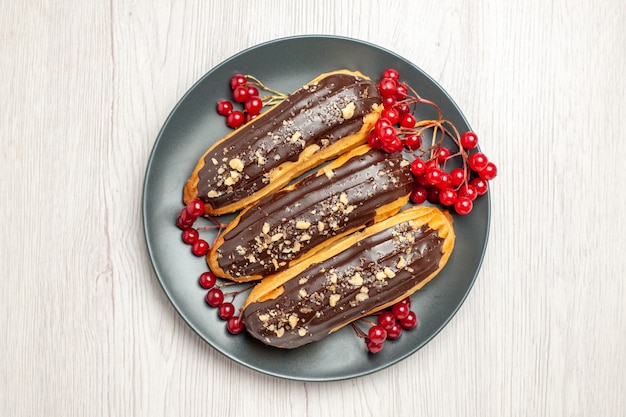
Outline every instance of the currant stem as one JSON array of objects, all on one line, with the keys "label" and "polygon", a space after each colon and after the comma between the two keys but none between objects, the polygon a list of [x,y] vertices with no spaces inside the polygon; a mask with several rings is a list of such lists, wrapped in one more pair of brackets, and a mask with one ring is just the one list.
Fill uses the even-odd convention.
[{"label": "currant stem", "polygon": [[253,81],[248,83],[254,85],[255,85],[266,91],[270,92],[275,94],[276,97],[283,99],[287,97],[285,94],[273,89],[266,86],[259,80],[255,77],[248,74],[244,76],[249,80]]},{"label": "currant stem", "polygon": [[353,329],[358,337],[362,339],[367,339],[368,335],[355,324],[357,323],[352,322],[350,324]]}]

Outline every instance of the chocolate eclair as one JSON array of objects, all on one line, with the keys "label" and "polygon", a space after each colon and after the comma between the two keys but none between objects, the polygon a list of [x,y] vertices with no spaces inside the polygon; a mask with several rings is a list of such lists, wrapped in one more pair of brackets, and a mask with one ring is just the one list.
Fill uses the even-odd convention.
[{"label": "chocolate eclair", "polygon": [[234,219],[217,239],[207,257],[208,266],[217,276],[240,282],[256,280],[283,270],[291,266],[345,235],[395,214],[407,203],[414,183],[409,162],[399,153],[390,154],[363,144],[324,166],[316,172],[287,187],[262,199],[255,205],[247,208]]},{"label": "chocolate eclair", "polygon": [[361,73],[344,70],[340,70],[321,75],[291,94],[285,99],[251,121],[219,140],[204,153],[184,186],[183,199],[185,203],[194,198],[199,198],[205,203],[205,214],[220,215],[237,211],[254,203],[263,197],[285,186],[293,179],[316,166],[366,142],[368,135],[382,111],[381,98],[375,83]]},{"label": "chocolate eclair", "polygon": [[387,219],[337,241],[310,257],[284,271],[265,278],[252,289],[244,304],[242,314],[246,329],[250,335],[268,345],[283,348],[295,348],[321,339],[349,323],[393,305],[421,288],[434,278],[447,262],[453,249],[455,238],[451,217],[447,212],[431,207],[417,206],[405,210]]}]

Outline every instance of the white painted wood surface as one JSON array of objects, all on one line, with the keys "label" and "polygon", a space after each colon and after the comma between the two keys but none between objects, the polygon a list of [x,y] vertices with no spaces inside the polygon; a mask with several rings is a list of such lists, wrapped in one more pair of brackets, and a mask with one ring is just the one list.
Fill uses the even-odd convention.
[{"label": "white painted wood surface", "polygon": [[[623,69],[626,62],[626,4],[619,0],[569,2],[565,0],[461,1],[261,1],[6,1],[0,11],[0,194],[3,225],[0,253],[0,415],[7,416],[388,416],[623,416],[626,412],[626,283],[625,171],[626,85]],[[300,34],[344,35],[375,43],[410,59],[436,79],[458,103],[481,138],[483,150],[499,165],[499,177],[493,185],[491,237],[481,273],[470,295],[450,324],[427,346],[400,364],[369,376],[333,383],[292,382],[263,375],[232,362],[201,341],[177,314],[158,285],[145,248],[140,209],[142,183],[148,157],[160,127],[179,98],[204,72],[242,49],[274,38]]]}]

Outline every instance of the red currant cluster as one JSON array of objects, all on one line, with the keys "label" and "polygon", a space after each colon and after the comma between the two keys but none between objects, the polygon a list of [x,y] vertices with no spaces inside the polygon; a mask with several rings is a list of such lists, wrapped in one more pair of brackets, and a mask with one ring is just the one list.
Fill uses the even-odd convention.
[{"label": "red currant cluster", "polygon": [[204,203],[199,199],[193,199],[181,210],[177,220],[177,226],[183,230],[182,236],[182,240],[186,243],[192,246],[192,250],[193,254],[199,257],[206,256],[210,249],[208,242],[200,237],[198,229],[194,228],[193,226],[195,222],[200,216],[204,215]]},{"label": "red currant cluster", "polygon": [[[206,256],[210,249],[209,243],[205,240],[200,238],[200,230],[216,228],[222,229],[225,225],[214,219],[216,226],[193,227],[198,218],[204,215],[204,203],[199,199],[193,199],[184,207],[181,210],[177,220],[177,225],[182,231],[182,240],[187,244],[191,245],[191,249],[193,254],[199,257]],[[223,320],[227,321],[227,328],[230,333],[235,334],[242,333],[244,326],[240,317],[236,315],[236,308],[232,302],[224,302],[225,294],[217,283],[217,278],[213,272],[208,271],[201,274],[199,278],[199,282],[200,286],[208,291],[205,297],[206,303],[210,306],[218,308],[218,316]],[[234,302],[234,297],[242,291],[232,293]]]},{"label": "red currant cluster", "polygon": [[[240,316],[236,315],[236,308],[233,302],[226,301],[225,300],[225,295],[222,289],[216,284],[217,280],[215,274],[209,271],[200,274],[199,283],[203,289],[208,290],[205,299],[206,302],[209,306],[217,308],[219,318],[226,321],[227,330],[232,334],[238,334],[242,332],[244,328],[243,322]],[[233,301],[235,296],[241,292],[233,293]]]},{"label": "red currant cluster", "polygon": [[[452,207],[459,214],[464,215],[470,213],[473,207],[473,202],[477,197],[486,193],[488,188],[488,182],[497,176],[497,167],[493,162],[489,161],[484,153],[477,151],[478,137],[474,132],[469,131],[460,135],[456,128],[450,121],[443,119],[441,111],[435,103],[424,99],[406,84],[400,81],[398,70],[390,68],[383,72],[378,88],[383,98],[384,109],[368,139],[369,145],[374,148],[381,148],[389,153],[407,150],[415,157],[410,168],[416,179],[416,185],[411,195],[411,201],[416,204],[421,204],[427,200],[432,203]],[[434,120],[417,120],[413,114],[418,104],[424,104],[435,108],[439,117]],[[422,140],[427,129],[432,131],[431,145],[422,150]],[[444,146],[444,138],[450,138],[456,146],[456,151]],[[460,160],[460,165],[456,161]]]},{"label": "red currant cluster", "polygon": [[402,334],[404,330],[410,330],[417,326],[418,322],[417,315],[411,309],[411,299],[408,297],[389,308],[379,313],[377,319],[377,323],[371,323],[371,326],[366,334],[361,331],[354,325],[353,327],[362,338],[364,338],[368,351],[372,353],[377,353],[383,348],[384,343],[387,339],[394,340],[399,338]]},{"label": "red currant cluster", "polygon": [[[264,106],[272,104],[277,100],[284,98],[284,94],[277,92],[266,87],[255,78],[249,75],[235,74],[230,78],[230,85],[232,92],[232,98],[235,103],[243,104],[243,110],[235,110],[233,102],[226,100],[221,100],[217,102],[217,113],[226,117],[226,123],[228,127],[235,129],[252,120],[259,115]],[[259,97],[259,87],[267,91],[271,91],[274,95]]]}]

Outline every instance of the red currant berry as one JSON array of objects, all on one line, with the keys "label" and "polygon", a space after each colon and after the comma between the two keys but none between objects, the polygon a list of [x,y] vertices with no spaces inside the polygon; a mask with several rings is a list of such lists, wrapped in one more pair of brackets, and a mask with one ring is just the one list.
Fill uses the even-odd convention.
[{"label": "red currant berry", "polygon": [[379,83],[378,88],[380,92],[383,97],[388,97],[395,96],[395,95],[397,91],[397,81],[391,78],[383,78]]},{"label": "red currant berry", "polygon": [[403,150],[403,144],[400,138],[396,137],[395,137],[390,140],[386,142],[385,141],[381,142],[383,143],[382,148],[383,150],[389,153],[399,152]]},{"label": "red currant berry", "polygon": [[394,322],[394,324],[388,329],[387,330],[387,338],[391,340],[393,340],[398,339],[401,335],[403,331],[403,329],[400,323],[398,322]]},{"label": "red currant berry", "polygon": [[426,168],[427,170],[435,168],[439,169],[439,165],[436,159],[436,158],[434,159],[430,159],[427,161],[426,162]]},{"label": "red currant berry", "polygon": [[416,176],[415,179],[416,184],[426,189],[431,185],[427,182],[425,175],[418,175],[420,176]]},{"label": "red currant berry", "polygon": [[245,101],[244,106],[246,111],[250,114],[255,115],[259,114],[263,106],[262,100],[257,96],[251,96]]},{"label": "red currant berry", "polygon": [[197,218],[203,215],[205,211],[204,203],[199,199],[196,198],[191,200],[187,203],[186,208],[191,217],[193,217]]},{"label": "red currant berry", "polygon": [[386,331],[383,327],[378,325],[371,326],[368,332],[368,339],[372,341],[374,343],[383,343],[385,340],[387,336],[387,332]]},{"label": "red currant berry", "polygon": [[191,227],[190,227],[183,229],[182,238],[183,242],[187,244],[192,244],[199,238],[199,234],[197,230]]},{"label": "red currant berry", "polygon": [[217,102],[217,113],[223,116],[227,116],[233,109],[233,105],[230,101],[224,100],[222,100]]},{"label": "red currant berry", "polygon": [[439,198],[440,190],[438,187],[434,186],[430,185],[432,186],[427,187],[427,199],[430,203],[435,204],[439,204],[440,202]]},{"label": "red currant berry", "polygon": [[236,110],[233,111],[227,115],[226,122],[227,126],[231,127],[231,128],[235,129],[239,127],[243,124],[244,120],[244,116],[243,112]]},{"label": "red currant berry", "polygon": [[416,134],[411,134],[413,135],[409,135],[404,138],[404,142],[407,147],[412,150],[415,150],[420,148],[422,143],[421,138],[421,136]]},{"label": "red currant berry", "polygon": [[367,348],[370,353],[376,353],[382,350],[384,343],[375,343],[370,340],[371,339],[366,339],[366,344]]},{"label": "red currant berry", "polygon": [[387,330],[396,322],[395,316],[389,311],[382,311],[378,316],[377,321],[378,325]]},{"label": "red currant berry", "polygon": [[239,86],[246,85],[247,81],[246,77],[242,74],[236,74],[231,77],[230,81],[230,85],[232,90]]},{"label": "red currant berry", "polygon": [[451,154],[449,149],[445,147],[439,147],[436,153],[437,160],[439,163],[443,163],[449,158]]},{"label": "red currant berry", "polygon": [[473,205],[472,200],[467,197],[463,196],[459,196],[454,204],[455,211],[460,215],[466,215],[470,213],[473,207]]},{"label": "red currant berry", "polygon": [[396,100],[395,96],[390,96],[386,97],[383,97],[382,99],[382,103],[384,108],[391,108],[395,105],[397,100]]},{"label": "red currant berry", "polygon": [[410,106],[408,103],[404,102],[398,102],[395,106],[401,116],[405,114],[410,112]]},{"label": "red currant berry", "polygon": [[370,147],[374,149],[378,149],[382,147],[382,142],[378,137],[375,131],[371,131],[369,136],[368,139],[368,143]]},{"label": "red currant berry", "polygon": [[489,162],[486,156],[486,155],[481,152],[476,152],[469,156],[468,162],[471,169],[477,172],[479,172],[485,168],[488,164]]},{"label": "red currant berry", "polygon": [[450,173],[452,186],[457,187],[458,187],[465,182],[466,178],[465,171],[461,168],[454,168]]},{"label": "red currant berry", "polygon": [[450,174],[444,171],[442,171],[441,177],[439,183],[438,181],[437,187],[441,189],[445,189],[451,187],[452,185],[452,178]]},{"label": "red currant berry", "polygon": [[445,188],[440,192],[439,197],[441,204],[448,206],[452,206],[455,202],[457,198],[457,194],[455,190],[451,188]]},{"label": "red currant berry", "polygon": [[476,178],[472,180],[470,184],[474,186],[479,196],[485,195],[488,189],[488,185],[487,180],[485,180],[481,178]]},{"label": "red currant berry", "polygon": [[427,191],[424,187],[420,186],[415,186],[412,191],[410,195],[410,200],[415,204],[421,204],[425,202],[427,198]]},{"label": "red currant berry", "polygon": [[245,113],[244,118],[245,123],[247,123],[255,119],[258,115],[259,114],[255,114]]},{"label": "red currant berry", "polygon": [[408,89],[405,84],[399,83],[397,87],[396,93],[395,96],[398,101],[405,99],[408,95]]},{"label": "red currant berry", "polygon": [[374,127],[374,131],[378,132],[380,130],[386,127],[393,127],[393,125],[388,119],[380,117],[376,122]]},{"label": "red currant berry", "polygon": [[464,133],[463,133],[460,139],[460,143],[462,147],[468,150],[474,149],[476,147],[478,143],[478,139],[477,135],[473,132],[472,131],[468,131]]},{"label": "red currant berry", "polygon": [[470,199],[471,201],[475,200],[478,195],[478,193],[475,186],[470,183],[471,184],[468,184],[462,185],[458,192],[458,195],[462,197],[466,197]]},{"label": "red currant berry", "polygon": [[198,239],[192,243],[192,252],[194,255],[199,257],[206,256],[210,249],[209,245],[205,240],[201,239]]},{"label": "red currant berry", "polygon": [[441,180],[441,179],[443,172],[441,169],[435,167],[431,167],[426,169],[425,176],[428,183],[428,184],[433,185],[437,185]]},{"label": "red currant berry", "polygon": [[223,320],[227,320],[234,316],[234,315],[236,311],[235,307],[232,303],[228,302],[222,302],[218,307],[218,316]]},{"label": "red currant berry", "polygon": [[185,229],[192,226],[195,221],[196,221],[197,217],[192,216],[187,209],[187,207],[184,207],[181,211],[178,217],[177,222],[178,227],[184,230]]},{"label": "red currant berry", "polygon": [[213,287],[216,283],[217,279],[216,280],[216,276],[214,273],[210,271],[206,271],[201,274],[198,281],[200,286],[205,289],[209,289]]},{"label": "red currant berry", "polygon": [[377,135],[382,142],[384,144],[393,140],[397,138],[397,136],[395,130],[392,126],[385,126],[380,129],[377,130]]},{"label": "red currant berry", "polygon": [[183,230],[192,226],[193,224],[193,220],[185,220],[180,216],[179,216],[176,223],[179,228]]},{"label": "red currant berry", "polygon": [[249,97],[259,96],[259,89],[254,86],[248,85],[247,88]]},{"label": "red currant berry", "polygon": [[244,325],[243,321],[240,316],[233,316],[228,319],[227,325],[227,329],[231,334],[235,335],[241,333],[244,329]]},{"label": "red currant berry", "polygon": [[392,107],[391,108],[387,108],[382,112],[381,117],[382,117],[388,120],[393,125],[395,125],[399,120],[400,116],[399,111]]},{"label": "red currant berry", "polygon": [[401,303],[406,304],[410,309],[412,301],[410,297],[406,297],[400,301],[398,302]]},{"label": "red currant berry", "polygon": [[401,127],[409,129],[414,128],[416,123],[417,122],[415,117],[410,113],[405,113],[400,117],[400,121],[399,122]]},{"label": "red currant berry", "polygon": [[410,307],[407,304],[403,303],[397,303],[392,306],[391,312],[397,320],[402,320],[406,318],[409,314],[411,310],[410,311]]},{"label": "red currant berry", "polygon": [[478,174],[481,179],[488,181],[494,179],[497,175],[497,169],[496,165],[492,162],[488,162],[487,164]]},{"label": "red currant berry", "polygon": [[397,81],[399,80],[399,73],[396,69],[392,68],[385,69],[382,75],[382,78],[388,78]]},{"label": "red currant berry", "polygon": [[416,314],[412,311],[411,310],[405,319],[399,320],[399,322],[403,329],[409,330],[417,326],[418,320]]},{"label": "red currant berry", "polygon": [[213,307],[217,307],[222,304],[224,299],[224,295],[221,289],[217,288],[211,288],[207,293],[205,299],[205,300],[209,305]]},{"label": "red currant berry", "polygon": [[410,169],[414,176],[419,176],[423,175],[426,171],[426,165],[425,163],[422,159],[418,158],[411,162]]},{"label": "red currant berry", "polygon": [[245,85],[242,85],[238,86],[234,89],[232,95],[235,102],[241,103],[245,102],[249,97],[248,89]]}]

